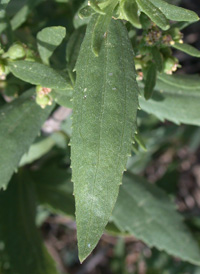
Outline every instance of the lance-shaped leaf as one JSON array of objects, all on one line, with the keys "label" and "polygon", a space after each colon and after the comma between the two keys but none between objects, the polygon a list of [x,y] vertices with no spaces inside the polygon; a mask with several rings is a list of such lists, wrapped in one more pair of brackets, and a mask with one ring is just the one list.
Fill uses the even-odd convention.
[{"label": "lance-shaped leaf", "polygon": [[103,43],[98,57],[94,56],[93,52],[89,50],[94,26],[97,18],[95,15],[89,23],[85,39],[84,39],[76,66],[77,78],[74,94],[73,103],[73,134],[71,144],[71,153],[74,189],[76,204],[76,213],[79,253],[80,260],[83,261],[90,253],[96,245],[102,234],[116,200],[120,182],[121,184],[122,174],[125,168],[128,155],[130,153],[133,136],[136,126],[136,115],[138,104],[138,93],[137,84],[135,80],[135,72],[133,58],[133,53],[126,29],[121,21],[112,20],[108,32],[107,36]]},{"label": "lance-shaped leaf", "polygon": [[182,123],[194,125],[200,125],[200,117],[199,113],[200,105],[200,77],[193,75],[175,75],[171,76],[167,75],[158,75],[158,77],[156,85],[152,99],[147,101],[142,97],[139,98],[141,108],[145,111],[152,114],[156,115],[160,120],[168,120],[178,124]]},{"label": "lance-shaped leaf", "polygon": [[144,0],[136,0],[137,3],[139,7],[152,21],[158,25],[161,29],[166,30],[170,27],[169,23],[166,17],[159,8],[155,6],[152,2]]},{"label": "lance-shaped leaf", "polygon": [[12,73],[18,78],[26,82],[36,85],[40,85],[44,87],[57,89],[64,90],[70,88],[71,88],[71,84],[69,80],[69,79],[63,77],[62,75],[52,68],[43,64],[35,62],[29,61],[11,61],[13,62],[9,62],[9,68]]},{"label": "lance-shaped leaf", "polygon": [[29,273],[34,274],[58,274],[54,263],[43,244],[38,230],[35,225],[35,214],[36,210],[35,191],[33,183],[27,175],[23,173],[20,173],[12,178],[7,190],[0,192],[0,219],[1,225],[0,230],[3,242],[5,243],[5,248],[11,267],[11,273],[16,273],[25,274]]},{"label": "lance-shaped leaf", "polygon": [[179,7],[170,4],[165,1],[161,0],[150,0],[155,6],[161,10],[161,11],[168,19],[176,21],[187,21],[191,22],[198,21],[199,19],[198,15],[194,12],[190,10],[189,10]]},{"label": "lance-shaped leaf", "polygon": [[66,30],[64,27],[58,26],[54,26],[56,27],[48,27],[41,30],[37,35],[37,40],[38,50],[41,58],[44,63],[45,64],[49,65],[49,59],[53,53],[55,49],[59,46],[65,37],[66,35]]},{"label": "lance-shaped leaf", "polygon": [[73,84],[74,84],[76,76],[74,69],[75,69],[75,66],[80,49],[85,34],[85,30],[86,30],[85,26],[81,26],[72,33],[67,44],[66,52],[66,56],[68,71],[70,78]]},{"label": "lance-shaped leaf", "polygon": [[26,92],[13,102],[2,107],[0,111],[0,141],[1,145],[0,152],[0,188],[5,188],[11,177],[14,171],[18,166],[20,160],[22,156],[28,149],[36,137],[42,125],[50,113],[53,107],[48,107],[44,110],[39,107],[35,102],[34,96],[35,91],[33,89]]},{"label": "lance-shaped leaf", "polygon": [[123,179],[123,184],[120,188],[119,196],[111,218],[121,231],[132,233],[137,238],[145,242],[148,246],[157,248],[165,251],[169,254],[180,258],[194,264],[200,265],[200,250],[197,243],[183,222],[182,218],[175,209],[175,206],[164,192],[155,186],[148,183],[144,179],[129,173],[126,173]]},{"label": "lance-shaped leaf", "polygon": [[147,69],[145,83],[144,92],[144,96],[146,100],[149,100],[151,97],[153,93],[156,82],[156,78],[157,74],[156,65],[155,63],[151,63],[148,67]]},{"label": "lance-shaped leaf", "polygon": [[198,57],[200,58],[200,51],[194,47],[188,44],[182,43],[176,43],[173,45],[171,46],[181,51],[186,53],[187,54],[191,56]]},{"label": "lance-shaped leaf", "polygon": [[107,34],[107,29],[108,31],[109,26],[112,16],[113,11],[116,5],[117,5],[117,1],[115,0],[109,0],[108,3],[108,5],[102,10],[105,10],[106,14],[105,15],[99,14],[97,18],[95,14],[96,21],[93,27],[92,42],[92,49],[95,55],[98,56],[102,43],[105,38]]}]

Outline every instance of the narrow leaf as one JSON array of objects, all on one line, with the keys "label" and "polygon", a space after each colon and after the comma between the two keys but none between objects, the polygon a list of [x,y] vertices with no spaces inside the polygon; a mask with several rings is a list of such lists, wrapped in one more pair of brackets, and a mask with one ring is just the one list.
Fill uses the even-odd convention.
[{"label": "narrow leaf", "polygon": [[28,149],[36,137],[42,125],[52,110],[53,106],[52,107],[48,107],[44,110],[39,107],[35,102],[33,95],[35,94],[33,89],[26,92],[17,99],[11,103],[4,106],[0,109],[0,143],[2,144],[0,150],[0,188],[5,188],[11,177],[14,171],[18,166],[20,160],[22,156]]},{"label": "narrow leaf", "polygon": [[67,64],[68,70],[69,75],[72,82],[75,83],[76,74],[75,73],[74,68],[75,70],[75,65],[77,60],[81,45],[82,44],[86,29],[85,26],[82,26],[74,31],[72,35],[71,35],[67,44],[66,53]]},{"label": "narrow leaf", "polygon": [[105,10],[106,10],[106,14],[104,15],[99,14],[98,17],[96,15],[92,17],[97,19],[94,25],[92,39],[92,49],[95,55],[98,56],[99,54],[100,49],[104,39],[106,38],[107,32],[112,16],[113,11],[117,3],[116,0],[110,0],[108,5]]},{"label": "narrow leaf", "polygon": [[161,28],[161,29],[166,30],[170,27],[169,23],[167,19],[160,9],[153,4],[152,2],[144,0],[136,0],[136,1],[138,5],[141,10],[142,11],[157,25]]},{"label": "narrow leaf", "polygon": [[21,26],[27,19],[33,8],[37,6],[42,0],[37,0],[33,1],[31,0],[27,0],[25,4],[18,10],[10,21],[12,29],[13,30],[15,30]]},{"label": "narrow leaf", "polygon": [[70,88],[71,88],[71,84],[67,78],[66,79],[60,74],[55,70],[51,68],[50,67],[40,63],[29,61],[12,61],[14,62],[9,62],[9,68],[14,75],[18,78],[26,82],[36,85],[40,85],[44,87],[57,89],[64,90]]},{"label": "narrow leaf", "polygon": [[144,92],[144,96],[146,100],[149,100],[151,97],[153,93],[156,82],[156,78],[157,74],[156,65],[155,63],[151,63],[148,67],[147,70],[145,82]]},{"label": "narrow leaf", "polygon": [[14,176],[6,191],[0,191],[0,210],[1,234],[5,245],[5,249],[8,256],[11,268],[11,273],[16,273],[25,274],[29,273],[34,274],[57,274],[57,271],[53,261],[42,243],[40,235],[35,225],[35,213],[36,209],[35,192],[32,181],[24,174],[20,174]]},{"label": "narrow leaf", "polygon": [[90,253],[94,248],[102,234],[116,200],[123,173],[131,146],[136,125],[136,115],[138,104],[137,96],[138,96],[137,84],[135,80],[135,72],[133,60],[133,53],[126,29],[122,22],[113,20],[111,22],[107,37],[104,40],[98,58],[89,50],[88,50],[96,21],[96,17],[93,17],[89,24],[76,66],[77,76],[73,102],[73,131],[71,145],[71,153],[74,189],[76,204],[76,213],[79,253],[80,260],[83,261]]},{"label": "narrow leaf", "polygon": [[159,72],[161,72],[163,69],[163,57],[158,48],[156,47],[152,47],[151,50],[152,56],[155,63]]},{"label": "narrow leaf", "polygon": [[200,251],[198,245],[185,225],[182,218],[175,209],[175,205],[170,201],[168,197],[163,191],[147,182],[144,179],[126,172],[124,177],[123,184],[120,188],[119,196],[111,218],[120,230],[125,232],[126,231],[132,234],[137,238],[145,242],[149,246],[158,248],[159,250],[163,250],[172,255],[194,264],[200,265]]},{"label": "narrow leaf", "polygon": [[191,22],[198,21],[199,19],[198,15],[194,12],[190,10],[184,9],[185,8],[175,6],[170,4],[165,1],[161,0],[150,0],[155,6],[161,10],[161,11],[168,19],[176,21],[187,21]]},{"label": "narrow leaf", "polygon": [[171,76],[165,75],[159,75],[154,92],[152,99],[147,101],[140,97],[140,105],[143,110],[147,112],[155,115],[161,120],[168,120],[178,124],[182,123],[194,125],[200,125],[200,117],[199,113],[200,105],[200,77],[192,75],[175,75]]},{"label": "narrow leaf", "polygon": [[194,47],[188,44],[182,43],[184,44],[180,43],[176,43],[173,45],[171,45],[175,48],[181,51],[186,53],[187,54],[191,56],[198,57],[200,57],[200,51]]},{"label": "narrow leaf", "polygon": [[57,27],[48,27],[43,29],[37,34],[37,38],[38,50],[41,58],[44,63],[45,64],[49,65],[49,59],[53,53],[55,49],[59,46],[65,37],[66,35],[66,30],[65,28],[60,26],[55,26]]}]

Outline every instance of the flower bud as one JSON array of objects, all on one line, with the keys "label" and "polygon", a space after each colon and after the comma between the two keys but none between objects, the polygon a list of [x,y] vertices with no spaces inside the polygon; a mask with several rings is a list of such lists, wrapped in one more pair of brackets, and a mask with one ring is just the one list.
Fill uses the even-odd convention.
[{"label": "flower bud", "polygon": [[24,47],[21,44],[17,43],[15,44],[14,44],[8,49],[7,54],[10,59],[15,60],[24,58],[26,54]]}]

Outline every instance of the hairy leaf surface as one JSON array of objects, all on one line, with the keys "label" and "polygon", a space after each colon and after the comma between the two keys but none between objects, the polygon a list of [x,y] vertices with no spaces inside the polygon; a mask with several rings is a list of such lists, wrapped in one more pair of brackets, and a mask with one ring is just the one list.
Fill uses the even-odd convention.
[{"label": "hairy leaf surface", "polygon": [[96,57],[90,49],[93,28],[97,17],[94,16],[88,26],[86,36],[82,45],[76,68],[77,74],[77,79],[74,93],[73,110],[73,130],[71,154],[75,197],[76,201],[76,215],[78,234],[79,255],[81,262],[87,257],[96,245],[110,216],[118,194],[119,186],[126,163],[129,152],[130,153],[133,136],[136,125],[136,115],[138,104],[138,93],[133,60],[133,53],[126,29],[122,22],[118,21],[112,20],[108,33],[104,40],[98,57]]},{"label": "hairy leaf surface", "polygon": [[120,188],[119,196],[111,218],[120,230],[129,232],[139,239],[142,240],[151,247],[155,247],[181,259],[199,265],[200,263],[200,251],[198,245],[185,225],[181,216],[176,212],[175,207],[170,201],[167,195],[161,190],[145,181],[144,179],[129,173],[125,173],[123,181],[123,184]]},{"label": "hairy leaf surface", "polygon": [[178,124],[183,123],[193,125],[200,125],[200,77],[192,75],[175,75],[171,76],[165,75],[159,75],[154,92],[152,99],[147,101],[142,97],[139,98],[140,105],[143,110],[147,112],[155,115],[161,120],[168,120]]},{"label": "hairy leaf surface", "polygon": [[9,185],[7,191],[0,191],[0,219],[1,225],[0,229],[1,235],[5,244],[5,249],[11,265],[11,273],[16,273],[25,274],[29,273],[34,274],[58,274],[54,263],[43,244],[38,230],[35,225],[35,216],[36,206],[34,185],[27,175],[23,173],[14,176]]},{"label": "hairy leaf surface", "polygon": [[50,113],[53,107],[48,107],[44,110],[39,107],[35,102],[34,98],[31,97],[35,94],[33,89],[26,92],[13,102],[2,107],[0,111],[0,141],[1,145],[0,152],[0,188],[5,188],[11,177],[14,171],[18,166],[20,160],[22,156],[28,149],[36,137],[39,132],[40,128]]},{"label": "hairy leaf surface", "polygon": [[64,77],[55,70],[52,68],[43,64],[35,62],[29,61],[12,61],[14,62],[9,62],[9,68],[14,75],[18,78],[26,82],[36,85],[40,85],[44,87],[57,89],[64,90],[70,88],[71,88],[71,84],[69,80],[64,78]]}]

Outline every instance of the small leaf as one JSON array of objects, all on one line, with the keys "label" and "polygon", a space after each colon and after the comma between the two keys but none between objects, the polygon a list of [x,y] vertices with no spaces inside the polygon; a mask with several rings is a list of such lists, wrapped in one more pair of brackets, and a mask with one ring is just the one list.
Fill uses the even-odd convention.
[{"label": "small leaf", "polygon": [[53,53],[55,49],[59,46],[65,37],[66,35],[66,30],[65,28],[60,26],[55,26],[57,27],[48,27],[41,30],[37,35],[37,40],[38,50],[41,58],[44,64],[49,65],[49,59]]},{"label": "small leaf", "polygon": [[176,21],[187,21],[191,22],[198,21],[199,19],[198,15],[194,12],[190,10],[184,9],[185,8],[175,6],[170,4],[165,1],[161,0],[150,0],[155,6],[161,10],[161,11],[168,19]]},{"label": "small leaf", "polygon": [[200,51],[194,47],[188,44],[182,43],[176,43],[173,45],[171,46],[181,51],[186,53],[187,54],[191,56],[198,57],[200,58]]},{"label": "small leaf", "polygon": [[158,76],[152,99],[147,101],[140,97],[139,100],[141,108],[145,111],[153,114],[158,117],[162,121],[166,119],[173,122],[177,124],[183,123],[192,125],[196,125],[200,126],[200,117],[199,113],[200,105],[200,77],[192,75],[173,75],[171,76],[162,74]]},{"label": "small leaf", "polygon": [[137,4],[135,0],[127,0],[124,2],[122,2],[123,6],[124,7],[122,7],[125,14],[127,20],[134,26],[138,28],[141,28],[141,26],[138,14],[138,8]]},{"label": "small leaf", "polygon": [[75,83],[76,74],[74,70],[75,70],[75,65],[77,60],[81,45],[82,44],[85,33],[86,28],[87,27],[83,26],[74,31],[70,37],[68,43],[67,42],[66,55],[68,71],[70,78],[73,84]]},{"label": "small leaf", "polygon": [[171,255],[178,257],[193,264],[200,265],[200,251],[198,245],[185,225],[182,218],[175,209],[175,206],[164,192],[155,186],[145,181],[144,179],[130,173],[126,173],[124,177],[123,184],[120,188],[119,196],[111,218],[120,230],[125,232],[126,231],[132,234],[137,238],[145,242],[148,246],[157,248],[165,251]]},{"label": "small leaf", "polygon": [[138,5],[141,10],[142,11],[157,25],[162,29],[165,30],[169,29],[170,26],[168,21],[167,19],[160,9],[153,4],[152,2],[144,0],[136,0],[136,1]]},{"label": "small leaf", "polygon": [[102,10],[101,9],[98,5],[96,1],[97,0],[89,0],[88,2],[89,6],[91,6],[93,10],[97,13],[104,15],[106,13]]},{"label": "small leaf", "polygon": [[152,47],[151,50],[152,56],[155,63],[159,72],[161,72],[163,69],[163,57],[158,48],[156,47]]},{"label": "small leaf", "polygon": [[5,188],[11,177],[18,165],[22,156],[28,149],[36,137],[42,125],[54,107],[48,107],[43,110],[36,104],[33,96],[35,90],[31,89],[9,104],[7,104],[0,109],[0,141],[1,145],[0,162],[0,188]]},{"label": "small leaf", "polygon": [[62,106],[69,108],[72,108],[72,101],[73,89],[69,89],[65,90],[52,90],[51,95],[55,101],[57,103]]},{"label": "small leaf", "polygon": [[43,64],[35,62],[29,61],[12,61],[14,62],[9,62],[9,68],[12,73],[18,78],[24,81],[35,85],[39,85],[43,87],[64,90],[71,88],[71,84],[67,78],[65,79],[62,75],[52,68]]},{"label": "small leaf", "polygon": [[31,1],[33,0],[28,0],[24,3],[26,4],[22,6],[20,10],[18,10],[10,21],[11,25],[13,31],[20,27],[27,19],[29,14],[31,13],[32,9],[38,5],[41,1],[39,0]]},{"label": "small leaf", "polygon": [[156,82],[156,78],[157,74],[156,65],[155,63],[151,63],[148,67],[147,69],[145,83],[144,92],[144,96],[146,100],[149,100],[151,97],[153,93]]},{"label": "small leaf", "polygon": [[35,216],[36,208],[35,191],[33,183],[27,175],[23,173],[14,176],[9,185],[7,191],[0,191],[0,211],[1,233],[2,239],[5,244],[5,250],[8,256],[12,273],[16,273],[25,274],[29,273],[34,274],[58,274],[54,263],[43,244],[38,230],[35,225]]},{"label": "small leaf", "polygon": [[87,18],[91,16],[91,15],[95,13],[95,12],[91,7],[87,5],[87,6],[84,7],[79,10],[78,15],[81,19]]},{"label": "small leaf", "polygon": [[111,21],[112,15],[114,9],[117,4],[116,0],[110,0],[108,3],[110,4],[105,8],[106,14],[104,15],[99,14],[98,17],[95,15],[93,15],[93,18],[96,18],[96,21],[94,25],[93,33],[92,38],[92,49],[95,55],[98,56],[103,40],[106,38],[108,28]]},{"label": "small leaf", "polygon": [[82,45],[76,67],[77,73],[77,77],[73,101],[73,130],[71,144],[72,174],[74,185],[74,189],[76,204],[76,214],[79,254],[80,261],[83,261],[93,250],[102,234],[116,200],[123,172],[125,168],[128,155],[131,150],[131,145],[136,125],[136,114],[138,106],[137,98],[138,94],[137,85],[135,79],[135,72],[133,60],[134,56],[126,28],[120,20],[112,20],[108,32],[108,34],[102,45],[98,59],[89,48],[97,15],[93,17],[88,26],[87,32]]}]

